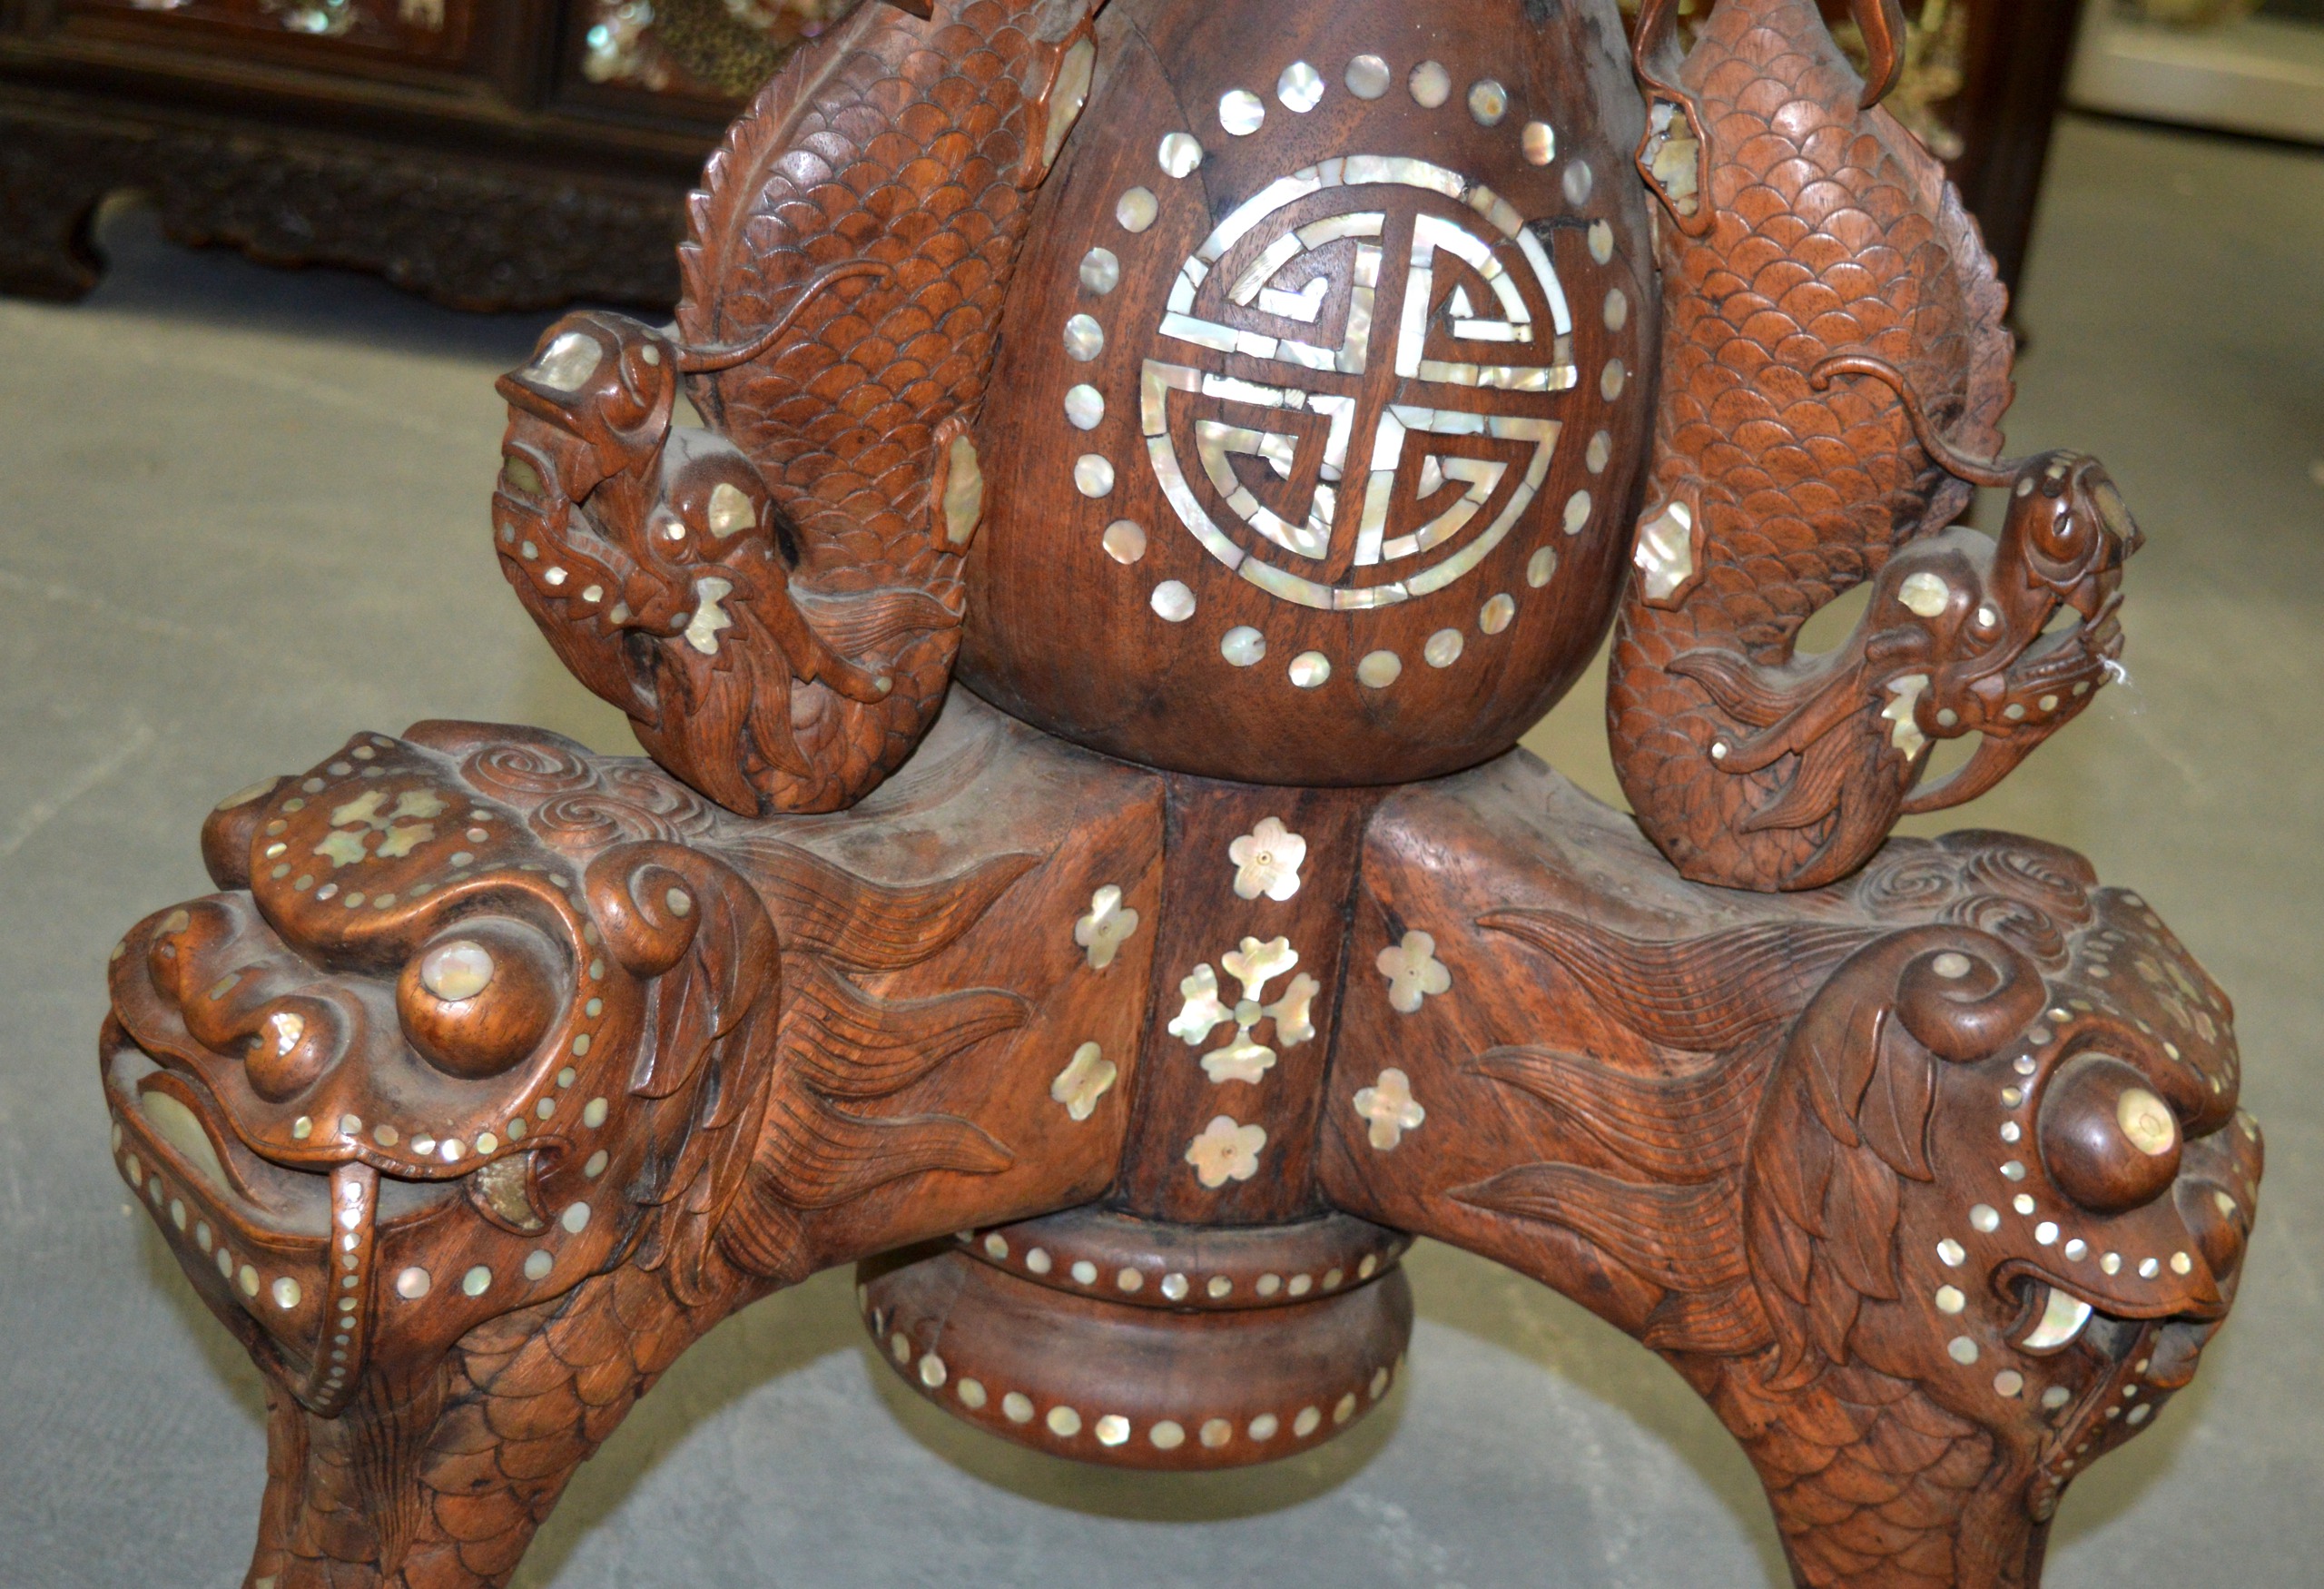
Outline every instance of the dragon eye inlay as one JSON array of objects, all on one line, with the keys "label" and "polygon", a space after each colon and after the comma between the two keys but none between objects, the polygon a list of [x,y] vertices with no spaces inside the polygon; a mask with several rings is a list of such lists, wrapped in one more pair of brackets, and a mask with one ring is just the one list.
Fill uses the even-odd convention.
[{"label": "dragon eye inlay", "polygon": [[2152,1201],[2171,1185],[2181,1164],[2182,1136],[2171,1107],[2146,1085],[2146,1077],[2133,1066],[2111,1055],[2090,1051],[2069,1060],[2051,1083],[2042,1107],[2040,1134],[2043,1157],[2061,1189],[2081,1207],[2101,1213],[2120,1213]]},{"label": "dragon eye inlay", "polygon": [[438,999],[449,1002],[468,999],[482,992],[492,980],[495,967],[491,955],[481,944],[464,939],[438,945],[421,957],[420,978],[424,986]]},{"label": "dragon eye inlay", "polygon": [[2117,1102],[2117,1118],[2126,1137],[2141,1151],[2155,1158],[2169,1153],[2176,1144],[2178,1136],[2175,1119],[2163,1100],[2141,1087],[2127,1090]]},{"label": "dragon eye inlay", "polygon": [[460,934],[431,944],[408,964],[399,982],[397,1004],[406,1035],[431,1065],[451,1076],[472,1080],[500,1074],[535,1051],[567,1000],[557,956],[536,929],[508,919],[464,922]]},{"label": "dragon eye inlay", "polygon": [[596,371],[603,358],[603,350],[596,339],[579,331],[568,331],[556,338],[533,364],[524,371],[524,378],[549,390],[575,393]]}]

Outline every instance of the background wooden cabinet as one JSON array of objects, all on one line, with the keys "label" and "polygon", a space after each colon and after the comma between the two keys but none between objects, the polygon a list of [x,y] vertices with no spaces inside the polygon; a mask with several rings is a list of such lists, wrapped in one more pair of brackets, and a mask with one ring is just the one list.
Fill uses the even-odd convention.
[{"label": "background wooden cabinet", "polygon": [[2053,123],[2072,57],[2083,0],[1928,0],[1912,7],[1913,61],[1891,106],[1945,161],[1999,263],[2003,278],[2014,290],[2023,271]]},{"label": "background wooden cabinet", "polygon": [[92,33],[156,42],[164,47],[232,54],[275,50],[285,59],[337,59],[354,64],[401,61],[457,68],[467,65],[475,34],[472,0],[64,0],[55,10],[63,22],[87,24]]},{"label": "background wooden cabinet", "polygon": [[[155,198],[170,235],[283,262],[330,262],[376,271],[445,303],[484,309],[548,306],[579,298],[666,306],[678,291],[673,248],[683,229],[683,197],[713,142],[756,83],[856,0],[0,0],[0,291],[68,299],[93,286],[101,265],[86,242],[90,216],[108,192],[138,188]],[[1952,165],[2008,279],[2019,271],[2081,0],[1924,0],[1908,79],[1891,104]]]},{"label": "background wooden cabinet", "polygon": [[447,303],[482,309],[546,306],[580,298],[666,305],[678,291],[673,248],[683,229],[683,195],[743,94],[733,86],[764,75],[816,15],[778,0],[772,44],[715,0],[0,0],[0,290],[64,299],[87,291],[100,269],[86,237],[96,203],[123,188],[150,192],[174,238],[235,246],[263,261],[330,262],[372,270]]}]

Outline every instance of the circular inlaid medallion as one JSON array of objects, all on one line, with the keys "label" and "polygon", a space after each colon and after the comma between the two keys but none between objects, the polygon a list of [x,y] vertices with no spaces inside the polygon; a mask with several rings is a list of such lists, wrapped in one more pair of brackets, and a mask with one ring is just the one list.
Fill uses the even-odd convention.
[{"label": "circular inlaid medallion", "polygon": [[1100,14],[1100,79],[1043,192],[1001,329],[1002,351],[978,433],[989,492],[970,581],[962,678],[1007,709],[1083,744],[1153,765],[1268,782],[1377,781],[1447,772],[1507,748],[1587,664],[1621,577],[1620,515],[1642,458],[1655,325],[1644,199],[1593,174],[1626,170],[1644,119],[1633,94],[1604,93],[1582,67],[1590,31],[1577,15],[1535,23],[1522,0],[1483,0],[1453,15],[1421,0],[1379,0],[1293,31],[1256,9],[1206,13],[1199,50]]}]

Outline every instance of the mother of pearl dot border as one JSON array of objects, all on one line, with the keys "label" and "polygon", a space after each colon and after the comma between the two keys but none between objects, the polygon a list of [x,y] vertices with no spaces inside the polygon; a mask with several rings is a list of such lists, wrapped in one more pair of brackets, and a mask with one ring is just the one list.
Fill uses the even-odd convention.
[{"label": "mother of pearl dot border", "polygon": [[1381,1402],[1403,1373],[1405,1358],[1374,1367],[1369,1374],[1327,1404],[1321,1400],[1281,1412],[1264,1411],[1241,1419],[1195,1409],[1150,1422],[1142,1431],[1128,1415],[1108,1411],[1089,1412],[1068,1403],[1051,1401],[1045,1409],[1031,1393],[1013,1388],[996,1389],[976,1375],[960,1373],[956,1365],[915,1339],[932,1333],[926,1326],[891,1318],[871,1303],[868,1287],[858,1284],[857,1303],[874,1340],[881,1343],[898,1371],[931,1400],[940,1400],[948,1391],[968,1411],[989,1417],[994,1404],[1009,1425],[1029,1431],[1037,1426],[1059,1442],[1077,1442],[1086,1435],[1105,1448],[1119,1448],[1141,1437],[1157,1451],[1181,1449],[1190,1438],[1207,1450],[1226,1450],[1240,1440],[1265,1446],[1287,1429],[1295,1442],[1310,1440],[1328,1422],[1336,1429],[1351,1422],[1359,1412]]},{"label": "mother of pearl dot border", "polygon": [[[1281,1295],[1294,1299],[1334,1294],[1350,1280],[1350,1268],[1334,1264],[1318,1272],[1264,1273],[1248,1278],[1252,1294],[1265,1300]],[[1037,1243],[1018,1248],[1000,1231],[962,1231],[953,1238],[961,1246],[978,1248],[988,1261],[1000,1265],[1019,1264],[1035,1278],[1051,1275],[1056,1262],[1048,1248]],[[1172,1271],[1165,1273],[1157,1288],[1174,1302],[1192,1294],[1220,1301],[1235,1295],[1237,1282],[1233,1274]],[[1068,1272],[1075,1285],[1103,1292],[1108,1285],[1126,1295],[1140,1293],[1146,1283],[1145,1268],[1125,1264],[1110,1275],[1102,1274],[1096,1264],[1085,1259],[1071,1263]],[[1354,1284],[1369,1281],[1394,1260],[1399,1248],[1358,1254],[1351,1268]]]},{"label": "mother of pearl dot border", "polygon": [[[1306,60],[1295,60],[1276,75],[1274,96],[1285,109],[1302,116],[1316,109],[1331,93],[1326,76]],[[1216,108],[1219,129],[1232,138],[1253,136],[1267,123],[1267,103],[1260,94],[1238,85],[1222,93]],[[1154,160],[1162,179],[1180,182],[1199,171],[1206,156],[1198,134],[1182,128],[1162,135]],[[1389,93],[1395,75],[1384,55],[1360,52],[1348,61],[1340,81],[1359,100],[1378,100]],[[1403,78],[1413,101],[1425,110],[1440,109],[1452,99],[1452,74],[1441,62],[1423,58]],[[1152,187],[1137,183],[1119,194],[1113,216],[1124,233],[1146,233],[1159,217],[1161,202]],[[1508,113],[1509,92],[1497,79],[1483,76],[1471,84],[1462,103],[1480,127],[1500,126]],[[1092,245],[1077,265],[1084,293],[1101,299],[1110,295],[1119,280],[1119,257],[1108,246]],[[1063,342],[1068,357],[1087,363],[1101,356],[1108,340],[1101,321],[1079,309],[1065,322]],[[1228,628],[1217,641],[1221,659],[1239,670],[1257,664],[1268,650],[1265,634],[1246,624]],[[1148,545],[1146,528],[1134,520],[1116,518],[1100,539],[1107,556],[1125,568],[1142,560]],[[1357,684],[1369,690],[1391,689],[1405,672],[1405,658],[1388,649],[1364,653],[1353,668]],[[1161,620],[1177,626],[1193,618],[1197,598],[1181,580],[1163,580],[1149,591],[1148,605]],[[1117,472],[1108,454],[1082,453],[1073,469],[1076,487],[1086,498],[1101,499],[1111,494]],[[1094,433],[1105,421],[1106,405],[1094,385],[1079,382],[1068,395],[1063,412],[1071,429]],[[1535,118],[1515,130],[1520,154],[1530,164],[1547,167],[1557,161],[1556,133],[1551,123]],[[1291,658],[1285,677],[1297,689],[1321,688],[1335,672],[1331,657],[1311,649]],[[1492,637],[1510,629],[1517,615],[1516,596],[1498,591],[1482,603],[1474,621],[1481,635]],[[1443,629],[1431,636],[1423,657],[1432,670],[1450,667],[1469,650],[1458,629]],[[1579,207],[1591,196],[1595,176],[1585,161],[1571,160],[1561,175],[1568,202]],[[1560,566],[1555,547],[1544,544],[1531,554],[1524,575],[1529,589],[1547,587]],[[1563,534],[1577,536],[1591,518],[1592,496],[1586,488],[1571,495],[1562,518]],[[1600,267],[1611,263],[1614,240],[1611,226],[1600,218],[1587,230],[1590,256]],[[1601,427],[1586,444],[1585,463],[1592,474],[1601,474],[1611,460],[1611,432]],[[1600,392],[1608,404],[1619,400],[1628,381],[1626,365],[1614,358],[1600,370]],[[1617,286],[1603,299],[1603,320],[1617,333],[1628,323],[1628,296]]]}]

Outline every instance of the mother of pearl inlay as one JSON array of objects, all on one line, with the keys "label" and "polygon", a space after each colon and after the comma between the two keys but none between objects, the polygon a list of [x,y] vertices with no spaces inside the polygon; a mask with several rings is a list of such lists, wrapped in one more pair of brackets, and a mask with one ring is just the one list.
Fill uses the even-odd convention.
[{"label": "mother of pearl inlay", "polygon": [[1324,83],[1320,74],[1307,62],[1298,61],[1286,67],[1278,79],[1276,88],[1278,99],[1287,108],[1297,114],[1305,114],[1313,110],[1321,100],[1324,91]]}]

